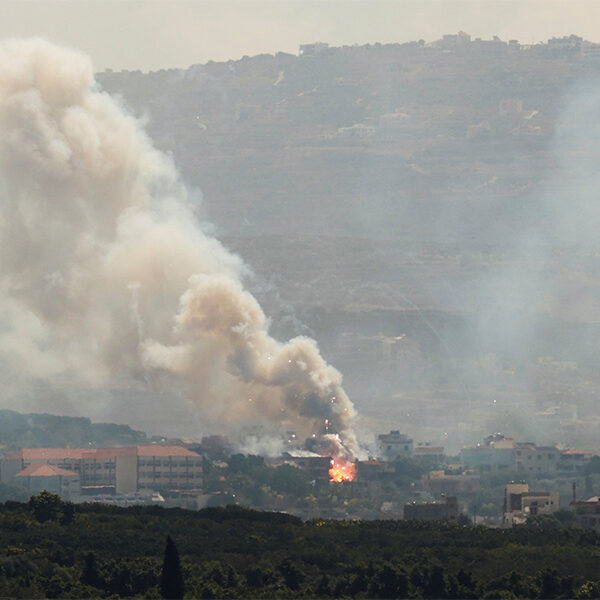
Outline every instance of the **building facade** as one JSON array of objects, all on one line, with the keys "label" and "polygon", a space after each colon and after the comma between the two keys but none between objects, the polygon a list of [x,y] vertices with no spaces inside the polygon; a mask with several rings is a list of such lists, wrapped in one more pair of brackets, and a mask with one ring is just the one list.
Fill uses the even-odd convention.
[{"label": "building facade", "polygon": [[78,498],[81,492],[80,479],[78,474],[72,471],[68,471],[45,463],[33,463],[15,475],[12,481],[12,483],[23,488],[31,495],[39,494],[41,491],[46,490],[52,493],[57,494],[67,500],[74,500]]},{"label": "building facade", "polygon": [[4,458],[0,463],[0,481],[9,482],[20,472],[32,465],[44,464],[74,473],[78,476],[82,488],[112,488],[118,493],[171,489],[201,489],[203,480],[203,457],[181,446],[152,444],[128,447],[112,448],[71,449],[55,448],[23,449]]},{"label": "building facade", "polygon": [[570,506],[573,508],[577,524],[584,529],[600,531],[600,496],[596,496],[584,501],[577,501],[571,502]]},{"label": "building facade", "polygon": [[561,455],[561,451],[553,446],[537,446],[531,443],[517,443],[515,447],[515,465],[516,471],[531,474],[542,474],[555,475],[559,469],[559,462]]},{"label": "building facade", "polygon": [[393,430],[388,434],[380,434],[377,441],[378,455],[380,457],[384,460],[392,460],[398,457],[408,457],[412,456],[413,450],[413,440],[404,434],[402,434],[397,430]]},{"label": "building facade", "polygon": [[528,517],[540,515],[547,515],[556,512],[560,509],[560,498],[558,493],[552,493],[544,491],[530,491],[527,483],[519,482],[521,483],[508,483],[505,489],[505,495],[503,515],[503,525],[510,526],[525,523]]},{"label": "building facade", "polygon": [[443,502],[431,502],[418,504],[416,503],[406,504],[404,507],[404,520],[418,520],[431,521],[438,520],[457,521],[459,512],[458,509],[458,502],[456,497],[446,497]]}]

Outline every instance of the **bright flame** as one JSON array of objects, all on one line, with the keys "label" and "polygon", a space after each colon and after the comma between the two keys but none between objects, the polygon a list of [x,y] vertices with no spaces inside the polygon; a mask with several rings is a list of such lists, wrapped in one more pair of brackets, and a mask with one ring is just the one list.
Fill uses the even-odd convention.
[{"label": "bright flame", "polygon": [[329,471],[331,481],[339,483],[346,481],[352,481],[355,476],[355,463],[332,459],[331,463],[332,467]]}]

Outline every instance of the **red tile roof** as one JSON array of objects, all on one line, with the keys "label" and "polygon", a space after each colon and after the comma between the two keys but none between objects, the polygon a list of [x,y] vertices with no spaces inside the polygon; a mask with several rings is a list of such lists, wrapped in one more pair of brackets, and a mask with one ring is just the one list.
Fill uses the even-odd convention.
[{"label": "red tile roof", "polygon": [[180,446],[152,444],[127,447],[105,448],[26,448],[8,455],[4,459],[21,459],[28,462],[35,461],[60,460],[70,459],[74,460],[83,459],[91,460],[96,459],[100,460],[127,455],[168,457],[169,456],[201,456],[196,453]]},{"label": "red tile roof", "polygon": [[181,446],[159,445],[137,445],[137,456],[182,456],[199,457],[200,455]]},{"label": "red tile roof", "polygon": [[77,473],[63,469],[44,463],[33,463],[17,474],[15,477],[35,476],[36,477],[67,476],[78,476]]},{"label": "red tile roof", "polygon": [[24,448],[5,457],[5,459],[22,459],[26,461],[39,460],[62,459],[80,459],[82,456],[83,449],[50,448]]}]

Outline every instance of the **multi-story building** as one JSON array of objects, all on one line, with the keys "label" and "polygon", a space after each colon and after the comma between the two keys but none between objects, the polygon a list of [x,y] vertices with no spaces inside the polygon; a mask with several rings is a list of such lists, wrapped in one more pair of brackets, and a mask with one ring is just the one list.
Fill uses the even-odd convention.
[{"label": "multi-story building", "polygon": [[308,476],[316,482],[321,484],[330,482],[329,470],[332,468],[332,458],[329,456],[323,456],[307,451],[300,451],[296,452],[284,452],[282,456],[286,462],[301,469],[306,472]]},{"label": "multi-story building", "polygon": [[443,502],[431,502],[418,504],[412,503],[404,505],[404,519],[409,520],[422,520],[426,521],[441,520],[456,521],[458,517],[458,502],[456,497],[446,497]]},{"label": "multi-story building", "polygon": [[419,443],[414,449],[413,458],[423,464],[432,467],[445,463],[446,458],[444,451],[444,447],[431,445],[428,442]]},{"label": "multi-story building", "polygon": [[75,449],[53,448],[31,448],[23,449],[4,458],[0,464],[0,481],[5,482],[11,481],[19,473],[31,465],[45,464],[77,474],[82,488],[90,488],[113,487],[119,494],[144,490],[179,489],[198,489],[202,487],[203,473],[203,460],[200,455],[180,446],[152,444],[117,448],[83,448]]},{"label": "multi-story building", "polygon": [[584,501],[573,501],[570,505],[574,511],[576,520],[579,526],[585,529],[600,531],[600,496],[596,496]]},{"label": "multi-story building", "polygon": [[558,463],[558,469],[560,472],[569,474],[574,473],[580,473],[591,459],[592,455],[591,453],[575,449],[569,449],[561,452]]},{"label": "multi-story building", "polygon": [[479,488],[479,476],[472,473],[447,473],[443,470],[434,470],[424,475],[421,480],[422,485],[424,489],[432,494],[436,495],[451,494],[449,495],[460,494],[469,494],[477,492]]},{"label": "multi-story building", "polygon": [[559,469],[559,460],[562,452],[554,446],[536,446],[536,444],[526,442],[524,443],[517,443],[515,447],[515,467],[517,471],[535,475],[542,474],[555,475]]},{"label": "multi-story building", "polygon": [[560,509],[560,498],[558,493],[552,493],[544,491],[530,491],[527,483],[519,482],[521,483],[508,483],[505,489],[505,495],[503,515],[503,521],[504,525],[512,525],[524,523],[528,517],[533,516],[547,514],[552,514]]},{"label": "multi-story building", "polygon": [[44,463],[33,463],[15,475],[13,482],[26,490],[29,495],[37,494],[44,490],[57,494],[68,500],[75,500],[79,495],[81,489],[79,475],[73,471],[69,471]]},{"label": "multi-story building", "polygon": [[493,471],[514,469],[515,465],[515,444],[513,438],[507,438],[499,434],[487,437],[483,442],[472,447],[466,447],[461,450],[461,460],[468,468],[475,469],[482,471]]},{"label": "multi-story building", "polygon": [[392,460],[398,457],[410,457],[413,452],[413,440],[404,434],[402,434],[397,430],[393,430],[388,434],[380,434],[378,437],[377,448],[378,446],[378,456],[385,460]]}]

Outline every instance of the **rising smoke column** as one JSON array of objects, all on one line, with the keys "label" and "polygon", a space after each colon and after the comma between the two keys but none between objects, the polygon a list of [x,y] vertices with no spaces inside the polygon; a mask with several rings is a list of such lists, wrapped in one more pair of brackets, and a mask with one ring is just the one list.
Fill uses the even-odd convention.
[{"label": "rising smoke column", "polygon": [[269,336],[267,319],[254,297],[243,288],[244,264],[200,228],[171,159],[155,149],[137,121],[95,83],[90,59],[78,52],[62,49],[42,40],[11,40],[0,43],[0,314],[3,321],[0,350],[15,369],[27,369],[39,377],[51,378],[67,371],[99,383],[124,374],[145,379],[149,385],[160,385],[166,376],[173,385],[181,385],[207,422],[234,430],[245,424],[290,425],[303,436],[317,435],[323,446],[340,456],[349,457],[358,452],[352,425],[355,409],[342,388],[341,374],[323,360],[314,341],[301,336],[283,344]]}]

